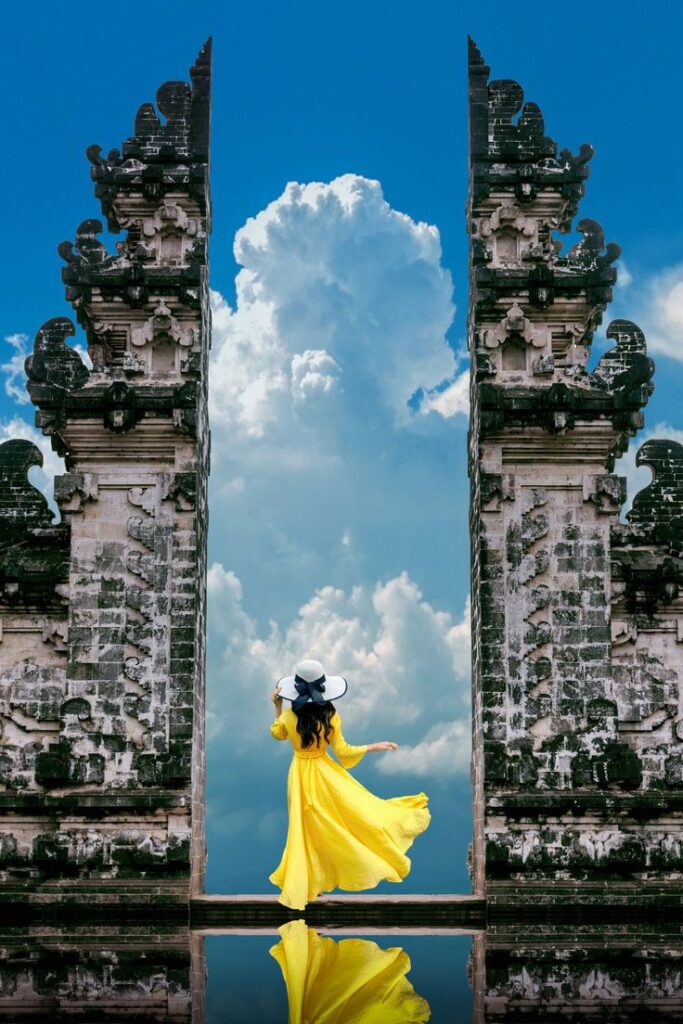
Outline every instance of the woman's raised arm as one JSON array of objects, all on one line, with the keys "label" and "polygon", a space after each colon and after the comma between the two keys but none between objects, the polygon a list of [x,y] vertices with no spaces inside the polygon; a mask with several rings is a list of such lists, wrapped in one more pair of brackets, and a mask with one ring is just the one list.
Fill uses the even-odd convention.
[{"label": "woman's raised arm", "polygon": [[283,702],[281,697],[279,697],[279,690],[275,689],[271,695],[271,699],[274,705],[274,715],[275,719],[270,728],[271,735],[278,740],[283,740],[287,739],[287,731],[284,723],[281,719],[282,705]]}]

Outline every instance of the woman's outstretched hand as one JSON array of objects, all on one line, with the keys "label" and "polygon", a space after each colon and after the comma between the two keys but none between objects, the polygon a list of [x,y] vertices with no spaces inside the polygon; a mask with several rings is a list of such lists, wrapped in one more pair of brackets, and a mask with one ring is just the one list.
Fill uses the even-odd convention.
[{"label": "woman's outstretched hand", "polygon": [[282,699],[279,695],[280,691],[277,687],[271,694],[270,698],[273,703],[277,706],[282,704]]},{"label": "woman's outstretched hand", "polygon": [[372,743],[368,745],[368,751],[395,751],[399,749],[399,745],[397,743],[390,741],[380,741],[382,742]]}]

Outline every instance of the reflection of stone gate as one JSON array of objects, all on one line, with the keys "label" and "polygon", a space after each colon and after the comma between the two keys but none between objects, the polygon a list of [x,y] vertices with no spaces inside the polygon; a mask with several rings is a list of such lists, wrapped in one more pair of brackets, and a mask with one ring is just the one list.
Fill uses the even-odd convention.
[{"label": "reflection of stone gate", "polygon": [[542,114],[514,81],[488,81],[488,70],[475,46],[470,43],[470,166],[472,421],[470,452],[474,661],[474,870],[476,891],[487,896],[488,907],[595,900],[665,903],[683,897],[683,693],[681,686],[683,499],[683,447],[669,441],[648,441],[638,452],[638,462],[652,467],[654,482],[636,496],[625,526],[619,522],[626,481],[612,474],[613,462],[642,424],[654,369],[640,328],[626,320],[612,321],[606,332],[611,344],[590,373],[586,368],[592,337],[612,294],[619,247],[604,243],[601,227],[589,219],[577,223],[582,240],[564,254],[554,232],[569,230],[583,192],[592,150],[583,145],[576,157],[545,135]]},{"label": "reflection of stone gate", "polygon": [[102,224],[86,219],[74,242],[60,245],[67,296],[86,335],[92,370],[66,341],[75,331],[70,319],[52,319],[39,330],[27,364],[28,386],[38,425],[66,460],[67,472],[54,483],[62,521],[55,526],[45,501],[26,479],[30,467],[41,462],[40,450],[24,439],[0,445],[0,891],[3,901],[41,901],[46,893],[89,904],[126,894],[132,902],[186,903],[190,892],[202,889],[204,859],[203,801],[204,599],[208,441],[206,398],[209,327],[207,272],[210,48],[207,42],[191,71],[192,85],[169,81],[157,93],[158,114],[151,103],[139,108],[134,135],[105,157],[98,146],[88,148],[96,194],[111,232],[125,232],[113,255],[98,238]]},{"label": "reflection of stone gate", "polygon": [[37,925],[16,929],[0,925],[0,1020],[58,1024],[76,1021],[112,1024],[123,1021],[143,1024],[203,1024],[205,979],[204,938],[178,923],[150,926],[97,923],[90,922],[86,925],[73,923],[66,929]]},{"label": "reflection of stone gate", "polygon": [[474,937],[471,978],[474,1000],[473,1021],[478,1024],[557,1024],[570,1021],[585,1024],[620,1024],[644,1022],[666,1024],[683,1021],[683,939],[680,923],[606,922],[591,924],[563,920],[561,913],[552,920],[525,922],[523,928],[511,921],[496,923]]}]

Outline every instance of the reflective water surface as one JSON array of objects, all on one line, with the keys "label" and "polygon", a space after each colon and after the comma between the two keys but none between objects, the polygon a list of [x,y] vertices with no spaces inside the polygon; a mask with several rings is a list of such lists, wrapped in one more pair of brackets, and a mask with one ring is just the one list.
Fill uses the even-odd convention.
[{"label": "reflective water surface", "polygon": [[600,926],[549,924],[490,926],[485,934],[428,934],[399,931],[376,933],[315,930],[295,920],[275,930],[205,935],[182,928],[109,927],[105,925],[63,929],[31,927],[0,929],[0,1020],[26,1021],[125,1021],[215,1024],[222,1022],[288,1022],[292,1024],[400,1024],[404,1022],[473,1022],[683,1021],[683,925],[650,926],[639,923]]},{"label": "reflective water surface", "polygon": [[467,962],[472,943],[471,936],[389,934],[371,935],[326,933],[322,935],[299,921],[281,927],[279,935],[208,937],[206,944],[208,979],[206,999],[206,1023],[215,1024],[226,1020],[300,1023],[318,1021],[334,1024],[362,1022],[369,1024],[399,1024],[403,1022],[470,1020],[472,1015],[472,994],[467,978]]}]

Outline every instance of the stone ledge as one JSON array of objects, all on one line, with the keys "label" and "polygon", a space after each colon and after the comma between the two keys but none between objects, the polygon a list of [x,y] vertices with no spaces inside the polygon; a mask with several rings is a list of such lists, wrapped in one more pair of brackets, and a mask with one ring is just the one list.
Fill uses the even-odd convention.
[{"label": "stone ledge", "polygon": [[152,922],[165,921],[189,924],[189,896],[187,879],[164,882],[139,878],[68,881],[57,880],[40,883],[33,881],[0,883],[0,920],[5,925],[58,924],[64,921],[87,920],[101,923],[105,918],[107,922],[135,920]]},{"label": "stone ledge", "polygon": [[191,902],[191,927],[196,928],[227,926],[258,927],[277,926],[291,920],[304,918],[309,925],[339,927],[357,924],[369,927],[383,925],[391,927],[420,926],[431,928],[484,928],[487,902],[482,898],[470,895],[449,895],[357,896],[345,895],[323,896],[307,906],[305,911],[291,910],[278,902],[274,895],[238,895],[234,896],[204,895],[193,898]]},{"label": "stone ledge", "polygon": [[67,929],[61,920],[47,922],[41,918],[34,921],[17,925],[4,919],[0,923],[0,948],[35,947],[39,942],[41,949],[62,951],[72,949],[100,952],[104,950],[151,949],[171,952],[186,948],[190,936],[189,921],[155,921],[151,922],[143,920],[116,922],[104,921],[101,916],[87,920],[69,920]]},{"label": "stone ledge", "polygon": [[571,814],[574,818],[608,813],[611,817],[618,815],[639,820],[668,813],[683,815],[683,791],[679,790],[668,792],[657,791],[628,793],[612,791],[583,792],[549,791],[544,792],[512,793],[501,792],[488,794],[486,808],[487,814],[503,813],[518,819],[530,816],[537,823],[539,814],[554,818]]},{"label": "stone ledge", "polygon": [[182,883],[171,886],[150,885],[143,878],[119,883],[112,879],[88,886],[47,883],[32,890],[15,885],[0,885],[0,919],[6,928],[38,926],[48,928],[74,922],[97,930],[115,926],[117,922],[135,922],[140,926],[162,922],[204,931],[270,931],[291,920],[302,919],[315,928],[380,931],[399,929],[426,932],[476,932],[486,929],[506,929],[525,922],[536,922],[539,926],[567,928],[575,924],[633,925],[635,912],[638,926],[656,922],[683,923],[683,885],[659,884],[635,886],[621,883],[572,885],[561,882],[550,885],[506,886],[490,884],[488,896],[412,894],[404,896],[337,895],[321,897],[301,911],[286,909],[275,896],[258,894],[201,895],[190,898]]},{"label": "stone ledge", "polygon": [[530,881],[522,884],[489,882],[487,894],[487,923],[534,920],[551,922],[558,921],[584,923],[631,923],[636,915],[639,922],[683,920],[683,880],[668,882],[620,882],[615,880],[602,882]]},{"label": "stone ledge", "polygon": [[72,793],[58,796],[48,793],[28,793],[0,792],[0,816],[24,814],[37,815],[72,814],[76,816],[96,817],[113,813],[156,811],[188,807],[190,800],[189,795],[182,792],[151,790],[147,792],[116,793],[88,792]]}]

